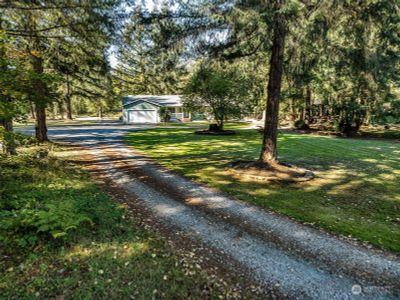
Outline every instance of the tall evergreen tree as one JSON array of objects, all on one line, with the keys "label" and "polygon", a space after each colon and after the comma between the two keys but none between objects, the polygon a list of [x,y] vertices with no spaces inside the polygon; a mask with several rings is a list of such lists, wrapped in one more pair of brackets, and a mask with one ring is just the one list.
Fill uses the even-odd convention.
[{"label": "tall evergreen tree", "polygon": [[144,11],[138,14],[136,22],[141,26],[145,26],[153,35],[152,43],[159,47],[168,48],[178,43],[187,42],[189,52],[197,49],[197,54],[213,57],[217,56],[227,59],[236,59],[256,55],[260,53],[265,53],[270,55],[269,63],[263,62],[269,69],[269,75],[264,82],[268,82],[266,108],[266,120],[260,161],[266,164],[274,164],[277,160],[277,154],[276,147],[280,97],[285,48],[285,38],[292,22],[305,19],[312,18],[314,13],[322,7],[319,2],[312,1],[284,0],[269,2],[243,0],[245,1],[209,1],[197,2],[179,6],[150,13]]},{"label": "tall evergreen tree", "polygon": [[[119,16],[117,9],[121,9],[121,0],[97,0],[93,1],[85,0],[79,0],[23,1],[6,1],[0,2],[0,11],[3,15],[3,27],[6,33],[15,37],[20,48],[25,50],[30,56],[32,70],[37,74],[32,83],[31,99],[35,103],[36,117],[36,136],[39,141],[47,141],[46,108],[53,99],[48,84],[48,75],[52,70],[51,60],[55,61],[54,56],[63,54],[56,51],[61,49],[72,59],[76,49],[84,49],[91,45],[93,49],[97,46],[104,52],[107,43],[111,38],[115,26],[116,16]],[[62,70],[70,75],[71,69],[59,65],[55,70],[59,72]],[[82,51],[87,57],[91,57],[93,53]]]}]

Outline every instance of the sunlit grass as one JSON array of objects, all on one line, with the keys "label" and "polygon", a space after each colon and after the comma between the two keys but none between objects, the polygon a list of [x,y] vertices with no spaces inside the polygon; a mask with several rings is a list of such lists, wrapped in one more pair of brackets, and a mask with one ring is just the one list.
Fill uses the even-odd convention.
[{"label": "sunlit grass", "polygon": [[396,252],[400,252],[400,143],[396,141],[349,139],[313,135],[279,134],[279,160],[314,170],[317,176],[313,181],[288,185],[270,184],[235,177],[224,167],[230,162],[240,159],[257,159],[260,151],[261,135],[256,130],[246,129],[244,125],[235,125],[236,136],[205,136],[193,134],[193,129],[182,128],[166,129],[156,129],[132,133],[126,137],[129,143],[170,169],[201,182],[208,184],[236,197],[268,209],[276,211],[343,235],[348,235]]}]

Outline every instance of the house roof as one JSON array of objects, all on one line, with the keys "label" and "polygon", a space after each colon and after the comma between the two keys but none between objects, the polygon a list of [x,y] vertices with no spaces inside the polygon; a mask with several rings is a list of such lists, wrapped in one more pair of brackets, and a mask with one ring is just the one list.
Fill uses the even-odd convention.
[{"label": "house roof", "polygon": [[177,107],[182,106],[182,103],[181,96],[177,95],[161,95],[157,96],[149,95],[130,95],[123,97],[122,101],[123,103],[123,107],[139,101],[142,101],[150,103],[159,106],[173,107]]}]

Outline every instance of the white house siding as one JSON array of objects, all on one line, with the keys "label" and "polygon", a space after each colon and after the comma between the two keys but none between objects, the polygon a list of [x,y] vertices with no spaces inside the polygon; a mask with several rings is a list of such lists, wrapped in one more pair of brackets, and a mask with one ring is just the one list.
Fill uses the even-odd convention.
[{"label": "white house siding", "polygon": [[124,107],[123,112],[123,121],[126,123],[159,123],[159,112],[158,114],[159,107],[150,103],[142,101],[138,101]]},{"label": "white house siding", "polygon": [[167,107],[171,113],[171,121],[175,121],[186,122],[191,120],[191,114],[187,112],[183,111],[181,95],[163,95],[159,96],[151,95],[128,95],[122,98],[123,110],[123,121],[126,123],[156,123],[160,122],[159,111],[159,107]]}]

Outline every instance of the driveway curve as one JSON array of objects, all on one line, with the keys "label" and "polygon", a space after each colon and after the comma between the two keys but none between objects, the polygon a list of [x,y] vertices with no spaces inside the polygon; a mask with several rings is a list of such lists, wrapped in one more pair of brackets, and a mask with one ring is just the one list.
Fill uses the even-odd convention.
[{"label": "driveway curve", "polygon": [[[135,201],[148,210],[150,217],[183,232],[192,239],[199,241],[218,254],[224,264],[233,272],[237,272],[234,266],[241,266],[257,282],[267,290],[273,288],[286,298],[295,299],[400,299],[400,260],[398,256],[363,247],[271,212],[266,211],[238,200],[184,178],[167,170],[124,143],[123,136],[129,131],[149,129],[149,125],[134,126],[124,125],[114,122],[107,122],[88,126],[55,126],[49,128],[49,137],[54,140],[81,147],[90,158],[89,164],[116,186],[128,195],[128,201]],[[24,129],[24,133],[32,133],[32,130]]]}]

